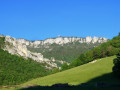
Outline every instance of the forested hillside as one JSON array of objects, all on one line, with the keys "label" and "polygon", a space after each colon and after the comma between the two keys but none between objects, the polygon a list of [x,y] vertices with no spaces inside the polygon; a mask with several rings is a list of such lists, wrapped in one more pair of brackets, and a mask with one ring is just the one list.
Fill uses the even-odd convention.
[{"label": "forested hillside", "polygon": [[19,84],[32,79],[35,78],[44,76],[49,74],[49,70],[46,70],[45,67],[42,67],[46,64],[44,63],[42,64],[37,62],[30,59],[25,59],[21,57],[14,55],[12,55],[6,51],[2,50],[1,47],[5,46],[4,45],[4,37],[0,37],[0,81],[0,85],[12,85]]},{"label": "forested hillside", "polygon": [[111,40],[107,41],[109,42],[104,43],[99,46],[94,48],[94,49],[88,51],[83,54],[79,54],[81,55],[71,63],[69,64],[71,65],[63,64],[62,69],[63,70],[64,70],[74,67],[87,63],[96,59],[105,57],[110,56],[116,55],[119,51],[120,49],[120,32],[119,35],[115,37]]},{"label": "forested hillside", "polygon": [[5,38],[5,44],[3,50],[5,50],[12,54],[24,57],[25,58],[30,58],[38,62],[44,62],[48,64],[49,66],[49,68],[58,67],[62,67],[60,66],[64,63],[70,63],[82,53],[86,52],[86,51],[91,49],[97,46],[102,44],[104,42],[108,41],[108,39],[103,37],[88,37],[84,38],[76,37],[63,37],[49,38],[45,40],[30,41],[23,39],[18,39],[11,37],[7,35],[8,36],[4,36]]},{"label": "forested hillside", "polygon": [[[119,83],[119,79],[113,76],[112,72],[112,68],[115,75],[116,74],[119,78],[120,76],[120,69],[119,71],[120,65],[120,51],[119,53],[120,47],[120,32],[119,35],[115,37],[111,40],[107,41],[109,42],[103,43],[103,44],[99,46],[94,48],[95,49],[90,50],[83,54],[82,54],[69,65],[65,64],[64,63],[61,69],[62,70],[66,70],[66,71],[61,72],[41,78],[38,78],[30,81],[24,84],[30,84],[45,85],[50,85],[58,83],[68,83],[74,85],[72,84],[88,83],[96,83],[100,82],[111,83],[116,84],[114,83]],[[55,72],[60,71],[57,69],[55,69]],[[115,55],[117,55],[117,59],[116,57]],[[70,70],[67,70],[65,69],[69,69]],[[71,67],[73,69],[70,69]],[[114,62],[114,64],[112,63]],[[106,58],[103,58],[104,57]],[[114,58],[114,61],[113,60]],[[80,67],[77,67],[78,66]],[[76,68],[73,68],[74,67]]]},{"label": "forested hillside", "polygon": [[77,57],[80,55],[78,54],[81,54],[87,51],[88,50],[92,49],[93,48],[95,47],[93,46],[97,46],[101,44],[99,43],[94,43],[96,44],[91,43],[87,44],[88,43],[84,43],[74,42],[75,43],[70,43],[63,45],[53,44],[49,45],[49,48],[47,48],[43,46],[40,48],[34,48],[28,47],[29,50],[35,52],[42,53],[45,58],[49,58],[49,60],[52,56],[53,57],[57,60],[61,60],[66,61],[70,63],[72,61]]}]

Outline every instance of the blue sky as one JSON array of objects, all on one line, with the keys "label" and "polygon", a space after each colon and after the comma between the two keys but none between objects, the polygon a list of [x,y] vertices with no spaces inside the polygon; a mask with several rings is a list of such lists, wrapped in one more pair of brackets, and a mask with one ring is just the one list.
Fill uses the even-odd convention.
[{"label": "blue sky", "polygon": [[9,35],[16,38],[24,38],[30,40],[42,40],[48,38],[56,37],[59,35],[66,37],[72,37],[70,36],[81,37],[91,36],[94,37],[94,36],[101,37],[105,37],[110,39],[115,36],[117,36],[120,31],[120,0],[0,0],[0,34]]}]

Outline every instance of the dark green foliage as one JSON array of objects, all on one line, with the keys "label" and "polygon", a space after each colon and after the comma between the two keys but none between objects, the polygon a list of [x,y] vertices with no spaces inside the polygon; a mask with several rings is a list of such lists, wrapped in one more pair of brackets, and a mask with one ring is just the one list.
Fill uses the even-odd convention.
[{"label": "dark green foliage", "polygon": [[61,70],[64,70],[69,69],[68,66],[68,64],[66,63],[64,63],[61,68]]},{"label": "dark green foliage", "polygon": [[113,70],[114,75],[120,78],[120,51],[118,54],[115,55],[118,57],[113,60],[114,65]]},{"label": "dark green foliage", "polygon": [[0,37],[0,47],[1,49],[4,45],[4,41],[5,37]]},{"label": "dark green foliage", "polygon": [[52,69],[52,74],[59,72],[60,72],[59,68],[56,68]]},{"label": "dark green foliage", "polygon": [[28,59],[26,60],[21,57],[20,57],[13,55],[10,54],[6,51],[2,51],[4,50],[0,49],[0,79],[1,77],[0,82],[1,84],[0,85],[4,85],[19,84],[29,80],[30,79],[38,77],[44,76],[48,74],[48,72],[43,66],[46,64],[41,64],[30,59]]},{"label": "dark green foliage", "polygon": [[27,59],[27,60],[17,56],[9,54],[7,51],[2,51],[4,50],[0,49],[0,85],[13,85],[22,83],[31,79],[47,75],[48,73],[49,75],[49,71],[47,70],[43,67],[46,64],[41,64],[37,62],[30,59]]},{"label": "dark green foliage", "polygon": [[[25,59],[21,57],[14,55],[12,55],[6,51],[5,51],[0,48],[0,85],[13,85],[22,83],[31,79],[44,76],[50,74],[49,72],[51,71],[47,70],[44,68],[45,64],[39,63],[30,59]],[[4,45],[4,37],[0,37],[0,46],[3,47]]]},{"label": "dark green foliage", "polygon": [[110,42],[112,43],[110,44],[116,48],[120,48],[120,36],[116,37],[115,37],[111,40],[114,42]]}]

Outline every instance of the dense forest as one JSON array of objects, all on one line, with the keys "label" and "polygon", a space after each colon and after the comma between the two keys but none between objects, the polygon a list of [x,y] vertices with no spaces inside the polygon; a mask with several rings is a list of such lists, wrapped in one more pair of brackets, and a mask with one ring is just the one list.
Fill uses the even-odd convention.
[{"label": "dense forest", "polygon": [[41,64],[43,63],[39,63],[30,59],[25,59],[21,57],[14,55],[12,55],[6,51],[2,50],[1,47],[5,46],[4,45],[4,37],[0,37],[0,81],[0,85],[13,85],[20,84],[26,81],[30,80],[34,78],[40,77],[50,74],[50,71],[45,69],[45,63]]},{"label": "dense forest", "polygon": [[109,42],[104,43],[99,46],[94,48],[94,49],[88,51],[83,54],[79,54],[81,55],[77,58],[71,63],[69,64],[71,65],[67,65],[66,63],[62,65],[61,70],[65,70],[68,69],[81,65],[92,61],[96,59],[105,57],[110,56],[116,55],[119,51],[120,49],[120,32],[119,35],[115,37],[111,40],[107,41]]}]

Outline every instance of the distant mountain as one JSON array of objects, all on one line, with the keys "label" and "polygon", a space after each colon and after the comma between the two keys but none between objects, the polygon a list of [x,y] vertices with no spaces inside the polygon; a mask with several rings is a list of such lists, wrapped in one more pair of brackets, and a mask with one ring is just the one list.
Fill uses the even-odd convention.
[{"label": "distant mountain", "polygon": [[16,39],[9,36],[5,36],[5,47],[3,49],[8,51],[9,53],[14,54],[21,56],[23,56],[25,58],[30,58],[38,62],[45,62],[49,65],[45,67],[48,68],[49,68],[61,66],[64,62],[69,63],[82,53],[83,53],[88,50],[93,48],[103,43],[108,41],[108,39],[103,37],[93,37],[93,38],[89,36],[85,38],[75,37],[63,37],[49,38],[45,40],[30,41],[23,39]]}]

